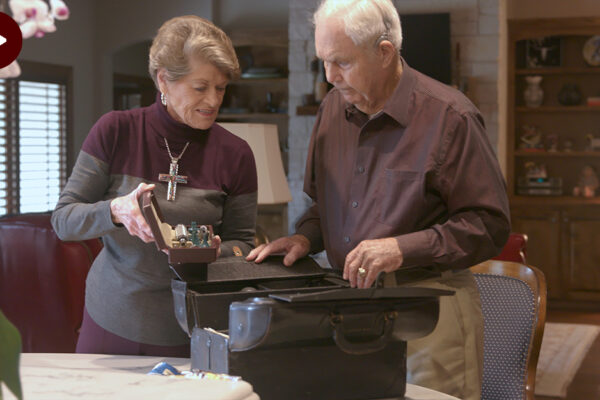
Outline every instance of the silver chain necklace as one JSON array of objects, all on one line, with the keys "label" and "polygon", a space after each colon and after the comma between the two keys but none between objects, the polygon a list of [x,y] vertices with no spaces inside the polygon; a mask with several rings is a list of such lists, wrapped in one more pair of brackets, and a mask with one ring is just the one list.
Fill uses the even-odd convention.
[{"label": "silver chain necklace", "polygon": [[159,174],[159,181],[168,182],[167,201],[174,201],[176,193],[177,183],[187,183],[187,176],[178,175],[178,162],[181,158],[188,147],[190,142],[188,141],[185,145],[179,156],[175,157],[172,155],[167,139],[163,137],[171,162],[170,163],[169,174]]},{"label": "silver chain necklace", "polygon": [[187,142],[178,157],[173,157],[172,153],[171,153],[169,145],[167,139],[163,137],[168,153],[172,163],[177,163],[179,160],[183,155],[190,143],[189,141]]}]

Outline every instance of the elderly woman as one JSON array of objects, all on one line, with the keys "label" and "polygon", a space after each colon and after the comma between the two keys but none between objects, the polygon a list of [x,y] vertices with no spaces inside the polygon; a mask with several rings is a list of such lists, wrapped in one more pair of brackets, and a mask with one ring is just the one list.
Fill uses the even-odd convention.
[{"label": "elderly woman", "polygon": [[[87,279],[84,319],[77,347],[78,352],[90,353],[177,356],[189,356],[189,339],[178,325],[174,316],[167,256],[157,251],[152,233],[141,213],[138,199],[145,192],[153,189],[166,222],[172,225],[193,221],[213,226],[220,255],[231,255],[235,249],[246,253],[252,248],[256,215],[257,179],[254,157],[248,144],[215,123],[227,84],[239,75],[239,65],[231,42],[224,32],[207,20],[192,15],[170,19],[160,28],[150,50],[149,71],[160,93],[153,105],[140,109],[111,112],[101,117],[91,130],[83,145],[75,166],[53,214],[52,223],[59,237],[65,241],[103,237],[104,247],[94,262]],[[168,183],[160,180],[158,175],[168,173],[171,163],[177,163],[178,174],[187,176],[187,182],[178,184],[174,190],[168,190]]]}]

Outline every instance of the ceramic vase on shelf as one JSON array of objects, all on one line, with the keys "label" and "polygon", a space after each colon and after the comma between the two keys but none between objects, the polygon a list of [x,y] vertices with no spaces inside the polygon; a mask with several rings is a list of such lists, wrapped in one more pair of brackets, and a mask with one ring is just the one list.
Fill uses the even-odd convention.
[{"label": "ceramic vase on shelf", "polygon": [[527,107],[538,107],[542,104],[544,96],[544,92],[540,85],[542,80],[542,76],[537,75],[535,76],[529,76],[525,77],[526,83],[527,81],[527,86],[524,92],[524,100]]}]

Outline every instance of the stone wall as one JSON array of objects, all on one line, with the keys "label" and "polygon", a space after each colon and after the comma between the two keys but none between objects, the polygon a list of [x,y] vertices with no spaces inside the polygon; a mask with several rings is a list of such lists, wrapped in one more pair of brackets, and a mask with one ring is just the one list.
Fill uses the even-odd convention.
[{"label": "stone wall", "polygon": [[[481,111],[484,117],[491,142],[497,149],[498,137],[498,93],[497,89],[498,75],[499,31],[499,0],[394,0],[400,14],[429,13],[449,12],[451,24],[451,41],[453,54],[459,42],[461,56],[460,71],[453,71],[453,75],[461,76],[469,83],[468,95]],[[319,0],[290,1],[289,8],[289,56],[288,60],[289,76],[289,132],[288,136],[289,164],[288,179],[293,198],[288,207],[289,232],[294,233],[294,224],[310,204],[310,199],[302,191],[307,150],[315,116],[296,116],[296,107],[301,105],[302,94],[312,92],[313,76],[310,70],[310,62],[315,57],[313,30],[311,19]]]}]

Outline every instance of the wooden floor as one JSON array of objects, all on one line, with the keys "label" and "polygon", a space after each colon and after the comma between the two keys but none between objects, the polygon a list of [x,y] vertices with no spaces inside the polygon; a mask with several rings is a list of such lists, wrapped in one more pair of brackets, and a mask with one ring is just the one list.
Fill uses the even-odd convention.
[{"label": "wooden floor", "polygon": [[[585,400],[600,399],[600,334],[590,349],[568,390],[566,400]],[[600,312],[580,312],[566,311],[548,310],[547,321],[552,322],[576,323],[600,325]],[[536,400],[556,400],[556,397],[536,396]]]}]

